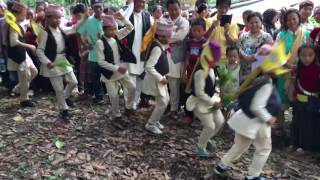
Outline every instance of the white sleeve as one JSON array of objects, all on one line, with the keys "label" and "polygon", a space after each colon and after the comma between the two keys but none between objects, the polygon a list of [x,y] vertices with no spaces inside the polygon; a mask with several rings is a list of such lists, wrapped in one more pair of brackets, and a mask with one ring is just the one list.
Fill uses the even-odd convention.
[{"label": "white sleeve", "polygon": [[43,30],[40,34],[39,37],[39,42],[37,48],[36,53],[41,63],[46,64],[51,63],[51,62],[45,54],[45,51],[44,53],[46,46],[47,39],[48,35],[47,32]]},{"label": "white sleeve", "polygon": [[266,108],[269,97],[271,96],[273,87],[271,83],[268,83],[261,87],[255,94],[252,100],[250,108],[251,112],[257,117],[263,121],[267,122],[272,116],[267,110]]},{"label": "white sleeve", "polygon": [[68,35],[77,33],[81,27],[86,21],[83,17],[76,23],[76,24],[70,27],[63,26],[61,27],[64,33]]},{"label": "white sleeve", "polygon": [[215,104],[213,103],[219,102],[218,99],[215,99],[211,98],[207,93],[206,95],[205,88],[206,83],[205,80],[206,78],[204,72],[202,70],[198,70],[194,75],[194,79],[195,95],[199,98],[211,105]]},{"label": "white sleeve", "polygon": [[21,42],[19,40],[19,35],[14,29],[10,27],[9,31],[9,35],[10,47],[12,47],[16,46],[21,45]]},{"label": "white sleeve", "polygon": [[173,33],[171,37],[171,43],[179,42],[180,41],[184,40],[184,39],[187,35],[189,32],[189,22],[187,20],[183,20],[183,23],[179,26],[177,30],[173,31]]},{"label": "white sleeve", "polygon": [[125,27],[117,31],[117,34],[116,34],[119,40],[120,40],[126,37],[134,28],[133,24],[127,19],[126,18],[122,21],[125,25]]},{"label": "white sleeve", "polygon": [[154,48],[153,48],[150,54],[150,56],[146,63],[145,68],[146,71],[156,78],[159,82],[164,78],[166,78],[160,74],[155,68],[156,63],[157,63],[159,58],[160,58],[162,52],[160,48],[161,47],[156,47]]},{"label": "white sleeve", "polygon": [[104,50],[104,46],[102,41],[100,40],[99,39],[96,43],[96,52],[98,65],[103,68],[109,70],[113,72],[117,72],[117,71],[119,67],[119,66],[113,64],[106,61],[105,62]]}]

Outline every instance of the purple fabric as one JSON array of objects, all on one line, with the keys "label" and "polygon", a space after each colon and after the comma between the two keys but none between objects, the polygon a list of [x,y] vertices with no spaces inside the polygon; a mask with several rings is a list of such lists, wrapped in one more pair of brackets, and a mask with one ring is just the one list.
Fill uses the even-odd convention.
[{"label": "purple fabric", "polygon": [[215,41],[209,41],[209,46],[214,59],[214,61],[218,62],[220,58],[222,53],[221,50],[221,46]]}]

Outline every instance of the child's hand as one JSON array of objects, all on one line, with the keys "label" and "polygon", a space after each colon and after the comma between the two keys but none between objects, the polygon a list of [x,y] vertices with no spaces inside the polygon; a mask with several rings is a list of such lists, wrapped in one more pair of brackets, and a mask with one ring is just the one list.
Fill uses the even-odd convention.
[{"label": "child's hand", "polygon": [[29,49],[31,50],[33,54],[36,54],[36,46],[33,45],[29,45]]},{"label": "child's hand", "polygon": [[267,123],[269,126],[273,126],[276,121],[276,119],[277,118],[274,117],[270,118],[267,122]]},{"label": "child's hand", "polygon": [[125,67],[120,66],[117,71],[122,74],[125,74],[127,72],[127,68]]},{"label": "child's hand", "polygon": [[159,82],[164,85],[168,84],[168,80],[165,78],[164,78]]},{"label": "child's hand", "polygon": [[229,32],[230,28],[230,24],[228,23],[227,22],[224,26],[224,33],[226,36]]},{"label": "child's hand", "polygon": [[47,66],[48,69],[50,69],[54,68],[54,64],[52,63],[48,63]]},{"label": "child's hand", "polygon": [[221,102],[215,102],[213,105],[214,108],[216,109],[220,109],[221,107]]},{"label": "child's hand", "polygon": [[215,20],[215,22],[214,20],[211,27],[215,28],[219,26],[220,22],[219,20]]}]

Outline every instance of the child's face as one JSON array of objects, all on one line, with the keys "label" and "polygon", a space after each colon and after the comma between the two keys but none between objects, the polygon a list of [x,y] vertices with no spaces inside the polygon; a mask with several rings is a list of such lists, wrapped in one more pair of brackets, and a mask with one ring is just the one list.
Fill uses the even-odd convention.
[{"label": "child's face", "polygon": [[163,14],[162,15],[162,10],[159,8],[157,8],[153,14],[153,17],[156,19],[160,19],[161,18]]},{"label": "child's face", "polygon": [[312,15],[313,7],[311,6],[305,6],[307,7],[303,7],[300,11],[300,14],[302,19],[306,19],[310,17]]},{"label": "child's face", "polygon": [[205,31],[203,27],[204,26],[198,25],[195,25],[191,26],[191,29],[192,37],[196,39],[199,39],[203,37],[205,33]]},{"label": "child's face", "polygon": [[54,28],[56,28],[60,25],[61,21],[61,17],[57,16],[51,16],[47,17],[48,26],[49,25]]},{"label": "child's face", "polygon": [[115,37],[116,33],[116,28],[114,27],[104,27],[104,32],[106,37],[111,38],[111,37]]},{"label": "child's face", "polygon": [[45,7],[41,5],[42,6],[38,6],[36,10],[36,17],[40,19],[44,19],[45,15]]},{"label": "child's face", "polygon": [[160,43],[165,44],[169,44],[169,43],[171,36],[162,36],[158,35],[158,39]]},{"label": "child's face", "polygon": [[181,13],[181,8],[179,4],[177,3],[173,4],[169,4],[168,8],[169,16],[172,18],[170,19],[175,19],[179,17]]},{"label": "child's face", "polygon": [[16,21],[19,22],[23,22],[26,18],[27,11],[25,10],[24,10],[20,12],[15,14],[16,18]]},{"label": "child's face", "polygon": [[306,66],[307,66],[313,63],[315,59],[316,55],[314,49],[310,48],[303,48],[301,51],[299,56],[302,64]]},{"label": "child's face", "polygon": [[299,18],[298,14],[294,13],[290,13],[289,15],[288,13],[287,19],[287,23],[286,21],[287,27],[290,29],[288,30],[295,31],[299,28]]},{"label": "child's face", "polygon": [[237,50],[232,50],[230,51],[229,51],[227,55],[228,63],[231,64],[237,64],[239,61],[239,54]]}]

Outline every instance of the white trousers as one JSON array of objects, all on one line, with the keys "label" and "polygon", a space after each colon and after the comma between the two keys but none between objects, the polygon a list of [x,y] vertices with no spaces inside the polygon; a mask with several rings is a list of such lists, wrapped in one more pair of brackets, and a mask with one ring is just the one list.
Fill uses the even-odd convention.
[{"label": "white trousers", "polygon": [[165,96],[156,96],[155,98],[156,104],[154,109],[148,121],[149,126],[150,125],[154,125],[158,122],[159,122],[165,111],[169,103],[170,99],[170,97],[168,92],[167,90]]},{"label": "white trousers", "polygon": [[[66,103],[66,99],[69,98],[73,90],[77,85],[77,83],[78,83],[75,75],[74,72],[70,72],[61,76],[53,77],[51,77],[49,78],[54,90],[55,90],[57,101],[59,109],[63,110],[67,110],[69,108],[67,104]],[[66,82],[66,86],[64,88],[64,81]]]},{"label": "white trousers", "polygon": [[213,113],[201,113],[196,110],[194,110],[194,114],[201,122],[203,126],[203,128],[199,138],[198,145],[199,148],[206,148],[207,146],[208,141],[219,132],[219,131],[222,127],[224,123],[224,117],[221,111],[219,110]]},{"label": "white trousers", "polygon": [[119,97],[118,93],[119,87],[118,83],[120,83],[127,92],[126,95],[125,103],[126,109],[133,109],[134,103],[135,92],[136,86],[135,84],[129,76],[130,75],[128,75],[116,81],[105,81],[105,85],[109,96],[112,107],[112,111],[113,115],[116,115],[120,113],[119,101]]},{"label": "white trousers", "polygon": [[167,77],[169,84],[168,82],[170,93],[170,110],[173,111],[177,111],[179,109],[180,95],[180,78]]},{"label": "white trousers", "polygon": [[[131,80],[131,82],[133,82],[135,86],[134,101],[133,105],[133,109],[136,109],[138,104],[139,104],[140,100],[140,98],[142,91],[142,87],[143,79],[142,79],[136,75],[130,74],[129,76]],[[128,100],[128,90],[125,88],[123,89],[124,93],[124,98],[127,103]]]},{"label": "white trousers", "polygon": [[29,99],[28,95],[28,91],[30,86],[31,81],[37,76],[38,71],[35,67],[33,68],[26,68],[22,70],[19,69],[19,67],[17,71],[18,79],[19,81],[17,86],[15,88],[19,90],[20,96],[20,101],[24,101]]},{"label": "white trousers", "polygon": [[237,133],[236,132],[234,140],[234,144],[224,157],[221,159],[222,164],[233,167],[232,166],[232,162],[236,160],[241,157],[242,154],[247,151],[251,144],[253,144],[256,149],[254,153],[253,161],[252,162],[248,170],[248,175],[251,176],[260,176],[260,174],[272,150],[271,137],[268,138],[264,137],[263,138],[259,136],[259,132],[256,139],[250,139]]}]

